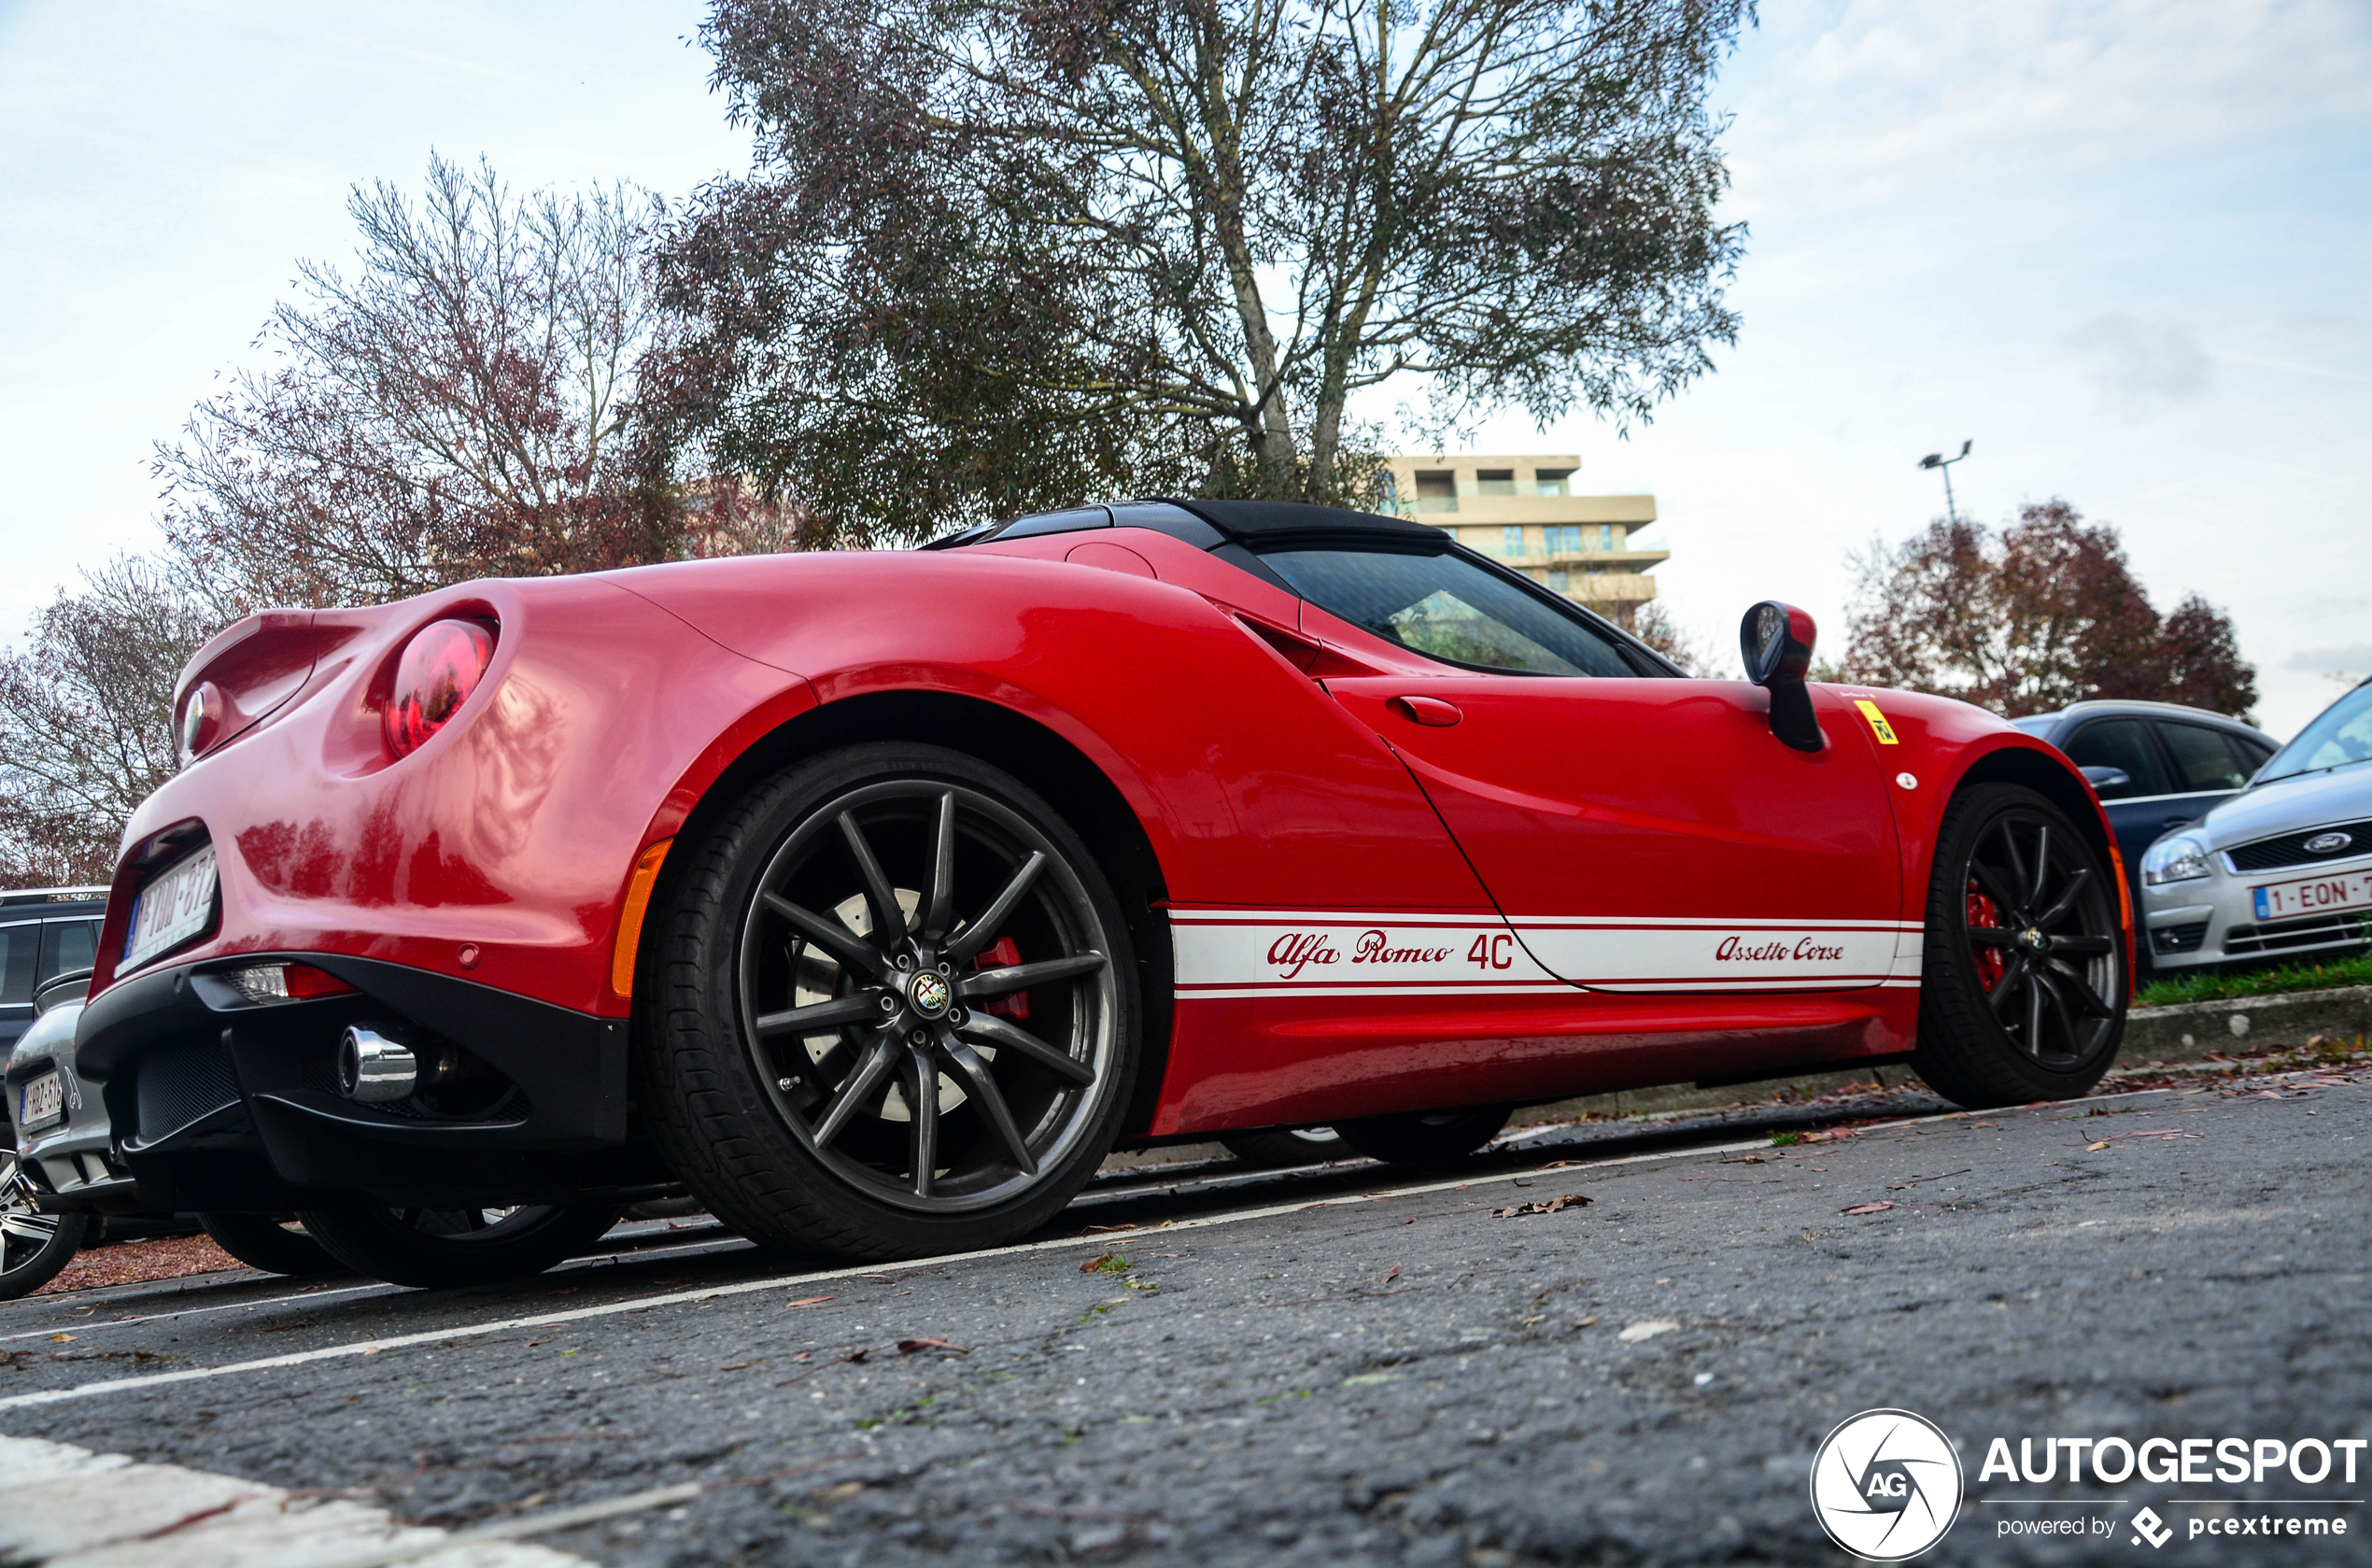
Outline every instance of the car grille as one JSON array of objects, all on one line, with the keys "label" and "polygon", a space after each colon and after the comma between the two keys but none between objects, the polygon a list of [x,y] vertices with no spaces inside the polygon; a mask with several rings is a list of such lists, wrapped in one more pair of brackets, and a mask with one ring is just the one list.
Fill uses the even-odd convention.
[{"label": "car grille", "polygon": [[219,1039],[201,1037],[165,1041],[139,1059],[136,1070],[135,1094],[140,1140],[152,1144],[204,1116],[240,1100],[240,1091],[227,1047]]},{"label": "car grille", "polygon": [[2173,954],[2197,951],[2203,944],[2209,923],[2196,923],[2151,928],[2150,935],[2152,951],[2157,954]]},{"label": "car grille", "polygon": [[[2307,866],[2372,854],[2372,819],[2323,826],[2255,841],[2226,851],[2231,866],[2238,871],[2255,871],[2296,866]],[[2335,851],[2316,855],[2305,848],[2308,841],[2334,832],[2348,834],[2352,842]]]},{"label": "car grille", "polygon": [[2224,939],[2224,951],[2228,954],[2249,954],[2303,948],[2364,944],[2372,939],[2366,933],[2366,917],[2361,911],[2311,916],[2294,920],[2231,927]]}]

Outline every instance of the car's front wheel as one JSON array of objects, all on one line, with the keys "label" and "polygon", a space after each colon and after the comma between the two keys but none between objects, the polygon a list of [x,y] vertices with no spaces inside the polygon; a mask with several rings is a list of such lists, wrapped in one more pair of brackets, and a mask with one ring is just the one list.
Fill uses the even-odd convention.
[{"label": "car's front wheel", "polygon": [[2079,1096],[2097,1083],[2114,1059],[2129,993],[2118,891],[2097,851],[2055,805],[2022,785],[1974,785],[1954,798],[1940,831],[1926,925],[1918,1039],[1912,1064],[1937,1092],[1965,1107],[1986,1108]]},{"label": "car's front wheel", "polygon": [[637,987],[637,1098],[676,1174],[729,1226],[768,1246],[850,1258],[884,1259],[998,1245],[1050,1221],[1095,1170],[1116,1137],[1137,1066],[1139,1036],[1134,960],[1118,900],[1081,841],[1050,806],[1017,780],[960,753],[915,744],[867,744],[823,756],[761,784],[678,853],[665,913],[647,929]]},{"label": "car's front wheel", "polygon": [[359,1273],[396,1284],[418,1288],[451,1288],[497,1283],[543,1273],[595,1241],[616,1222],[620,1210],[614,1204],[447,1209],[357,1204],[330,1210],[307,1210],[297,1215],[306,1233],[338,1262]]}]

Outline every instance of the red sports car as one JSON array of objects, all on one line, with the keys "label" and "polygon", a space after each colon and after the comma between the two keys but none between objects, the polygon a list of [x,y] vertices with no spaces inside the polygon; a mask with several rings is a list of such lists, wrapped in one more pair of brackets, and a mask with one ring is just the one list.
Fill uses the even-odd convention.
[{"label": "red sports car", "polygon": [[1777,603],[1747,612],[1747,681],[1692,680],[1636,640],[1423,524],[1307,506],[1189,500],[1082,507],[971,530],[914,552],[786,556],[461,586],[382,608],[258,614],[206,645],[176,694],[189,764],[129,826],[79,1041],[146,1200],[162,1208],[300,1214],[321,1242],[364,1271],[416,1284],[497,1278],[545,1267],[637,1196],[684,1182],[724,1221],[768,1246],[880,1259],[995,1244],[1047,1222],[1113,1148],[1324,1122],[1383,1159],[1437,1159],[1479,1148],[1518,1104],[1632,1086],[1911,1061],[1940,1092],[1971,1107],[2078,1095],[2106,1070],[2121,1033],[2130,960],[2124,882],[2097,798],[2060,754],[1971,706],[1806,682],[1811,620]]}]

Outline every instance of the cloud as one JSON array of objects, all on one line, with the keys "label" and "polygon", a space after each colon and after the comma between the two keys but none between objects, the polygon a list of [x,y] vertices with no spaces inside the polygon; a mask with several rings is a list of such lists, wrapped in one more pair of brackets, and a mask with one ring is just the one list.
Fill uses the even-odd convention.
[{"label": "cloud", "polygon": [[2321,675],[2351,685],[2372,671],[2372,643],[2348,646],[2302,650],[2292,655],[2284,661],[2284,667],[2294,671]]},{"label": "cloud", "polygon": [[1884,201],[1941,182],[2019,182],[2265,134],[2359,128],[2372,120],[2372,8],[2356,0],[1837,0],[1771,14],[1730,71],[1726,98],[1738,116],[1729,145],[1741,206],[1761,212],[1808,210]]},{"label": "cloud", "polygon": [[2062,346],[2090,360],[2092,375],[2111,401],[2133,411],[2149,404],[2182,403],[2207,392],[2214,364],[2190,330],[2172,320],[2147,320],[2123,313],[2108,312],[2090,318],[2062,336]]}]

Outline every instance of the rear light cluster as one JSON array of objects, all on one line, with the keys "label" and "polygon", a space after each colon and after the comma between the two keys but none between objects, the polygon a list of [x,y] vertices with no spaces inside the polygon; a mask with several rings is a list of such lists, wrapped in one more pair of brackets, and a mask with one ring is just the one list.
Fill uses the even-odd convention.
[{"label": "rear light cluster", "polygon": [[353,993],[358,988],[328,972],[303,963],[273,962],[248,966],[221,973],[220,977],[253,1004],[272,1005]]},{"label": "rear light cluster", "polygon": [[473,620],[446,619],[429,624],[412,636],[400,656],[383,723],[384,739],[390,756],[400,759],[421,746],[451,719],[476,688],[492,657],[495,637],[489,627]]}]

